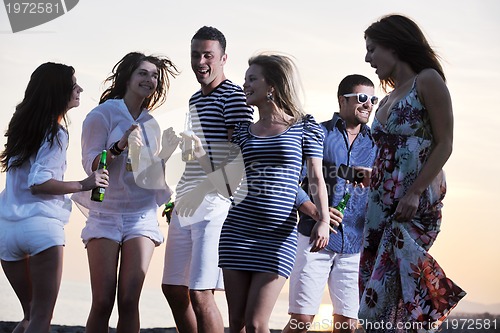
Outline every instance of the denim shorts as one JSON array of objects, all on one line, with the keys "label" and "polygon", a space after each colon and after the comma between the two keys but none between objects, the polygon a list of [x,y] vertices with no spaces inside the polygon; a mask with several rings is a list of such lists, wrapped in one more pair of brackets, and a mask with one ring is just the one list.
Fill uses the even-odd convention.
[{"label": "denim shorts", "polygon": [[4,221],[0,220],[0,259],[7,261],[18,261],[24,259],[28,256],[33,256],[53,246],[62,246],[65,244],[64,223],[56,219],[34,217],[19,221]]},{"label": "denim shorts", "polygon": [[104,238],[112,240],[120,244],[130,239],[138,237],[146,237],[150,239],[158,246],[162,243],[164,239],[159,227],[157,215],[155,211],[151,211],[134,214],[113,214],[90,211],[89,216],[86,222],[86,225],[82,231],[81,236],[83,242],[86,246],[90,240],[98,238]]}]

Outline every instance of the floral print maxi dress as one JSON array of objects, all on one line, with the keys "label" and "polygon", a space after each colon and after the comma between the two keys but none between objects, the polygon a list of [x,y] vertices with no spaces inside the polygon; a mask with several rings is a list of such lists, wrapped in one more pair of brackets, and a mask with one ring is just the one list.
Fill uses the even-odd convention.
[{"label": "floral print maxi dress", "polygon": [[406,222],[397,222],[392,219],[399,199],[403,196],[420,172],[432,149],[433,140],[430,121],[426,110],[418,98],[415,79],[411,90],[391,111],[385,127],[375,117],[372,127],[373,137],[379,149],[373,170],[360,267],[360,293],[361,297],[359,317],[363,320],[366,332],[433,332],[466,293],[447,277],[438,264],[427,252],[433,243],[440,229],[442,201],[447,190],[443,170],[421,195],[418,210],[412,221]]}]

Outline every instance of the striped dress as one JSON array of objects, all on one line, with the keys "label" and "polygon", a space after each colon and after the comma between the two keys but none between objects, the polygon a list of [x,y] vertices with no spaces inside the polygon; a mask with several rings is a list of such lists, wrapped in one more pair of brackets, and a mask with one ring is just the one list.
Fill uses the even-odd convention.
[{"label": "striped dress", "polygon": [[231,208],[222,229],[219,247],[219,266],[224,269],[274,273],[288,278],[294,265],[297,241],[297,216],[295,202],[303,158],[322,158],[323,150],[323,132],[312,116],[308,115],[279,135],[268,137],[260,137],[252,134],[247,123],[238,125],[235,129],[232,141],[241,148],[245,166],[245,191],[236,191],[234,198],[235,204]]}]

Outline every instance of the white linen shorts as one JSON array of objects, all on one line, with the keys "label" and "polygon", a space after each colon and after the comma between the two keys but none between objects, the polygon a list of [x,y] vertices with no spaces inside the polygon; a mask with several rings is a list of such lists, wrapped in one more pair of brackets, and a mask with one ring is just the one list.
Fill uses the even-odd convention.
[{"label": "white linen shorts", "polygon": [[41,252],[54,246],[61,246],[65,245],[64,223],[58,219],[40,218],[35,217],[19,221],[0,221],[0,259],[6,261],[18,261],[24,259],[28,256],[33,256]]},{"label": "white linen shorts", "polygon": [[229,200],[215,193],[209,193],[205,197],[200,206],[191,217],[181,217],[174,211],[168,231],[166,245],[162,284],[186,286],[193,290],[208,290],[213,289],[224,290],[222,271],[218,266],[218,249],[220,232],[227,215],[230,204]]},{"label": "white linen shorts", "polygon": [[290,277],[289,294],[289,313],[311,315],[317,315],[325,286],[328,283],[329,292],[335,314],[341,315],[350,318],[357,319],[359,307],[359,294],[358,281],[360,254],[340,254],[324,249],[315,253],[310,252],[311,246],[309,243],[309,237],[299,233],[296,260]]},{"label": "white linen shorts", "polygon": [[155,246],[159,246],[164,240],[163,235],[160,230],[156,211],[150,211],[134,214],[113,214],[90,211],[86,224],[82,231],[81,236],[83,242],[86,246],[90,240],[98,238],[104,238],[112,240],[120,244],[130,239],[138,237],[146,237],[150,239],[154,242]]}]

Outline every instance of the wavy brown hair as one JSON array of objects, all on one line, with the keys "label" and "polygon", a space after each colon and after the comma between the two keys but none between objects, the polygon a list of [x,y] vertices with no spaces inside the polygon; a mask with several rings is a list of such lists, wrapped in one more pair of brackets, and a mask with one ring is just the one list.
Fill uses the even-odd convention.
[{"label": "wavy brown hair", "polygon": [[100,104],[109,99],[120,99],[124,97],[127,90],[127,84],[131,77],[133,72],[137,69],[142,62],[146,61],[155,65],[158,70],[158,83],[156,89],[153,94],[144,100],[142,107],[149,110],[153,110],[160,106],[165,102],[167,93],[170,86],[170,77],[175,78],[180,72],[169,58],[161,56],[147,55],[137,52],[131,52],[126,55],[113,67],[112,72],[106,79],[104,83],[108,82],[112,84],[102,94],[99,103]]}]

